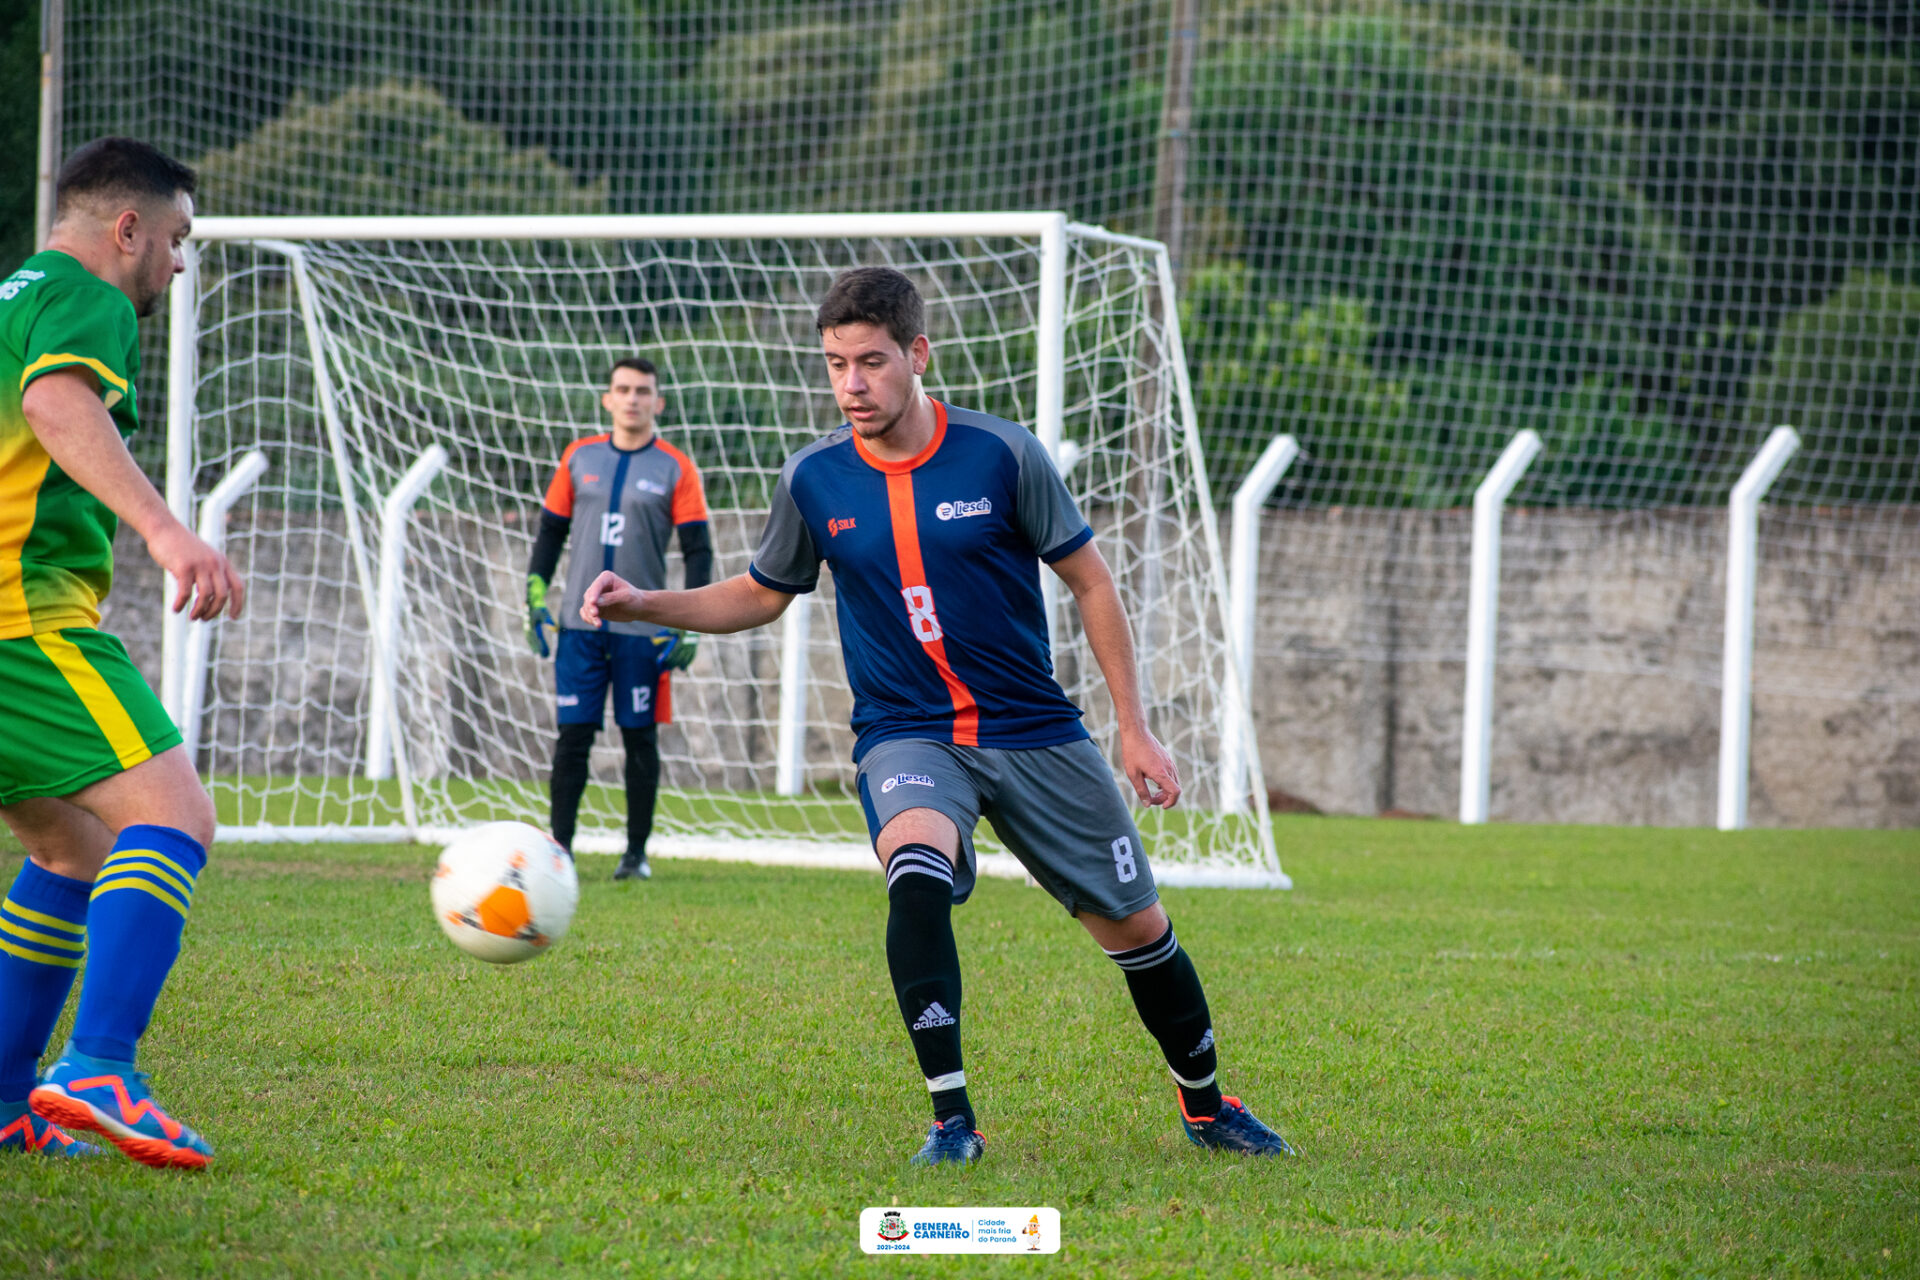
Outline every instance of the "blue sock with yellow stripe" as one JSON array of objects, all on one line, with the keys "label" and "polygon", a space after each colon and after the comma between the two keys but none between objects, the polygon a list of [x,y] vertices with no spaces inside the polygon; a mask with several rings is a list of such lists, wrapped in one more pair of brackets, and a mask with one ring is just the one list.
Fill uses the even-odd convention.
[{"label": "blue sock with yellow stripe", "polygon": [[0,1104],[22,1104],[36,1082],[37,1064],[64,1006],[82,961],[91,884],[49,872],[28,859],[0,906],[0,1053]]},{"label": "blue sock with yellow stripe", "polygon": [[197,877],[207,858],[203,846],[180,830],[155,825],[134,825],[122,830],[92,889],[88,923],[90,953],[72,1039],[80,1053],[114,1062],[133,1063],[137,1042],[145,1032],[162,987],[178,955],[181,937]]}]

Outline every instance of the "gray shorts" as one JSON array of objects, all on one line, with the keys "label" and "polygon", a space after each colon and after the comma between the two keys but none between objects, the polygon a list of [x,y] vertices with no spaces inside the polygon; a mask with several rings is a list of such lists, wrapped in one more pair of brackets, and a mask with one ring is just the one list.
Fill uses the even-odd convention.
[{"label": "gray shorts", "polygon": [[1039,884],[1071,913],[1083,911],[1118,920],[1154,904],[1158,894],[1138,830],[1103,754],[1088,740],[1042,748],[1012,749],[966,747],[925,739],[899,739],[881,743],[867,752],[858,769],[858,792],[873,839],[895,815],[914,808],[933,809],[951,818],[959,829],[962,855],[955,879],[954,901],[966,901],[977,878],[972,832],[982,817]]}]

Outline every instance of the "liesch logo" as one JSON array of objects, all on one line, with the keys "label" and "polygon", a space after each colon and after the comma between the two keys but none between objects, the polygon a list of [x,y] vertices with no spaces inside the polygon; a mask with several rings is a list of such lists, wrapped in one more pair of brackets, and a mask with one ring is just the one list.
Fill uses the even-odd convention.
[{"label": "liesch logo", "polygon": [[926,775],[902,773],[886,779],[881,785],[881,790],[883,794],[889,793],[901,785],[913,785],[929,787],[935,787],[935,780],[930,776]]},{"label": "liesch logo", "polygon": [[974,501],[942,502],[935,507],[936,517],[942,521],[991,514],[992,506],[990,499],[984,498]]}]

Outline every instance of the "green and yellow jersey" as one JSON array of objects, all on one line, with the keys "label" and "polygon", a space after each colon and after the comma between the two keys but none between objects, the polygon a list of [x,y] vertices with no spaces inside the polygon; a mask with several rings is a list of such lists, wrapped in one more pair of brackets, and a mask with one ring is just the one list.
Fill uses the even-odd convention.
[{"label": "green and yellow jersey", "polygon": [[123,437],[138,429],[134,383],[138,373],[137,317],[130,299],[63,252],[39,252],[0,284],[0,639],[26,637],[69,627],[96,627],[113,575],[112,544],[118,521],[112,512],[54,464],[28,425],[22,407],[23,391],[37,378],[57,370],[84,367],[96,376],[103,402]]}]

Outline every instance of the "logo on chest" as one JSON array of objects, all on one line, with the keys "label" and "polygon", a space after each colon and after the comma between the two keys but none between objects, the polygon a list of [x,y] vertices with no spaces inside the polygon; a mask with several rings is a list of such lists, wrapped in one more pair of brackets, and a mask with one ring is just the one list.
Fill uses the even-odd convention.
[{"label": "logo on chest", "polygon": [[840,532],[854,529],[856,525],[855,517],[841,518],[830,518],[827,525],[829,532],[830,538],[836,537]]},{"label": "logo on chest", "polygon": [[975,501],[942,502],[936,506],[934,513],[939,520],[944,521],[991,514],[992,506],[990,499],[983,498]]},{"label": "logo on chest", "polygon": [[642,477],[635,480],[635,489],[659,496],[664,496],[668,493],[668,489],[660,483]]}]

